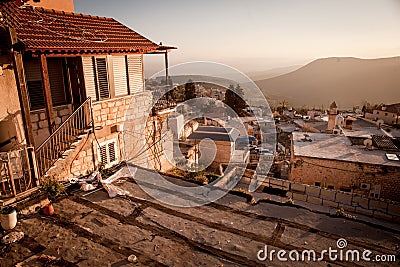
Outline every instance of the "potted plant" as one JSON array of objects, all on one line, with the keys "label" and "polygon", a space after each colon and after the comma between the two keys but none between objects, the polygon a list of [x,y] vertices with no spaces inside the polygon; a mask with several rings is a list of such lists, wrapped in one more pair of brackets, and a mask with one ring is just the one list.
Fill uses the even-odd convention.
[{"label": "potted plant", "polygon": [[44,206],[43,209],[43,213],[46,215],[53,215],[54,213],[54,208],[52,204],[53,201],[64,194],[65,194],[65,188],[63,184],[59,181],[53,177],[47,176],[48,177],[44,177],[40,183],[43,191],[47,194],[48,198],[50,201],[50,203]]},{"label": "potted plant", "polygon": [[10,230],[14,228],[16,226],[17,222],[17,212],[15,208],[11,206],[6,206],[1,209],[1,227],[5,230]]}]

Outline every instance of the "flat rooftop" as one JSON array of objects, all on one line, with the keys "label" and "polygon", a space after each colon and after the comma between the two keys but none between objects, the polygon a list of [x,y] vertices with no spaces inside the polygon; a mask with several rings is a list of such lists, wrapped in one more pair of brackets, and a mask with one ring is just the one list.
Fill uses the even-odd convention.
[{"label": "flat rooftop", "polygon": [[235,129],[231,128],[218,127],[208,126],[202,126],[198,127],[196,131],[195,131],[186,138],[189,139],[193,139],[191,140],[197,139],[199,140],[208,138],[215,141],[221,141],[232,142],[236,141],[236,140],[239,135],[239,131]]},{"label": "flat rooftop", "polygon": [[[400,167],[400,161],[394,161],[387,158],[386,154],[396,154],[399,158],[400,151],[368,150],[363,146],[352,145],[349,139],[345,136],[341,136],[329,134],[315,133],[309,133],[293,132],[293,146],[295,156],[301,156],[324,159],[345,161],[390,166]],[[305,134],[308,135],[307,139],[312,141],[305,141]]]}]

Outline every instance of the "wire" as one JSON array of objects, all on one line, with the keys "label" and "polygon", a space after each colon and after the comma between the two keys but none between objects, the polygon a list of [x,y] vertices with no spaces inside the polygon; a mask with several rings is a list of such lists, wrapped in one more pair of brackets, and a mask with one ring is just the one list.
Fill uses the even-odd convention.
[{"label": "wire", "polygon": [[[40,18],[37,20],[29,20],[30,23],[33,23],[38,25],[44,29],[59,36],[69,39],[80,41],[84,41],[98,43],[102,43],[108,41],[108,36],[104,33],[100,31],[96,30],[87,29],[79,27],[65,21],[65,20],[49,15],[45,15],[38,11],[34,5],[33,7],[33,12]],[[57,21],[63,23],[64,28],[68,34],[60,33],[49,28],[44,25],[51,25]],[[92,36],[92,38],[88,38],[87,36]],[[74,37],[79,35],[82,37]]]}]

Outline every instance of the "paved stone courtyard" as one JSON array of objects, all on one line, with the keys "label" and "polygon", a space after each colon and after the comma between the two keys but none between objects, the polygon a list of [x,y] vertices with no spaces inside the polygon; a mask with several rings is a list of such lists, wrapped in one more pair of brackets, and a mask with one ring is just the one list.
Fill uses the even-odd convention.
[{"label": "paved stone courtyard", "polygon": [[[327,260],[319,262],[281,262],[276,259],[272,261],[258,261],[257,256],[258,251],[268,245],[268,250],[294,250],[312,249],[319,252],[329,247],[336,248],[336,243],[339,238],[345,238],[348,244],[347,249],[371,250],[375,254],[398,254],[400,235],[398,230],[372,226],[371,224],[333,217],[300,208],[263,203],[249,205],[244,198],[230,194],[215,202],[200,207],[184,208],[169,206],[151,198],[131,178],[127,178],[119,185],[132,194],[130,196],[110,198],[103,189],[90,194],[78,191],[54,204],[56,212],[54,216],[48,217],[38,214],[29,215],[21,218],[16,230],[25,232],[25,238],[9,247],[3,247],[1,262],[1,266],[45,266],[38,258],[43,255],[53,256],[52,261],[48,260],[47,266],[306,266],[398,266],[398,261],[394,263],[360,262],[335,262]],[[132,263],[127,258],[134,254],[138,260]],[[145,170],[139,170],[136,175],[146,175]],[[179,181],[182,185],[187,182]]]}]

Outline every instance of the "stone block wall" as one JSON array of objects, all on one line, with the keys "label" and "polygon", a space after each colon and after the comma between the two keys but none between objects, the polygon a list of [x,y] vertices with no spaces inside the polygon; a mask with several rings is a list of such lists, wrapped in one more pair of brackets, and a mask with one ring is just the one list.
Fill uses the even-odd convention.
[{"label": "stone block wall", "polygon": [[[340,191],[336,190],[326,189],[314,186],[301,184],[293,181],[288,181],[270,177],[267,177],[263,183],[263,187],[279,188],[287,191],[287,197],[292,198],[295,202],[298,201],[305,202],[316,205],[320,205],[335,209],[343,208],[346,212],[351,212],[373,217],[380,219],[397,222],[400,221],[400,202],[388,200],[380,200],[368,198],[364,196]],[[259,179],[259,177],[253,177],[253,179]]]},{"label": "stone block wall", "polygon": [[380,198],[397,201],[400,188],[400,167],[396,167],[370,164],[332,160],[321,159],[305,157],[295,157],[291,169],[291,180],[302,184],[315,185],[319,183],[320,187],[325,188],[331,187],[333,189],[340,190],[345,189],[350,190],[354,193],[360,194],[368,197],[370,191],[360,188],[361,183],[365,183],[374,186],[381,186]]},{"label": "stone block wall", "polygon": [[[49,132],[49,128],[46,113],[44,109],[39,110],[31,111],[30,116],[31,114],[32,127],[34,135],[35,141],[35,145],[38,146],[43,143],[47,137],[51,134]],[[53,107],[53,111],[55,120],[56,127],[60,126],[72,113],[72,105],[68,104],[70,105],[65,105]]]},{"label": "stone block wall", "polygon": [[150,135],[155,131],[153,127],[160,127],[163,122],[163,118],[148,116],[151,109],[151,104],[152,96],[151,92],[146,91],[141,93],[92,103],[93,114],[95,133],[88,133],[87,136],[83,136],[79,143],[69,157],[73,159],[63,162],[63,170],[61,179],[89,174],[98,167],[100,162],[99,154],[99,145],[107,141],[116,141],[117,146],[116,150],[118,162],[125,161],[147,168],[153,168],[160,169],[164,171],[171,167],[166,157],[164,152],[166,144],[160,141],[161,138],[167,138],[165,134],[156,134],[154,138]]}]

